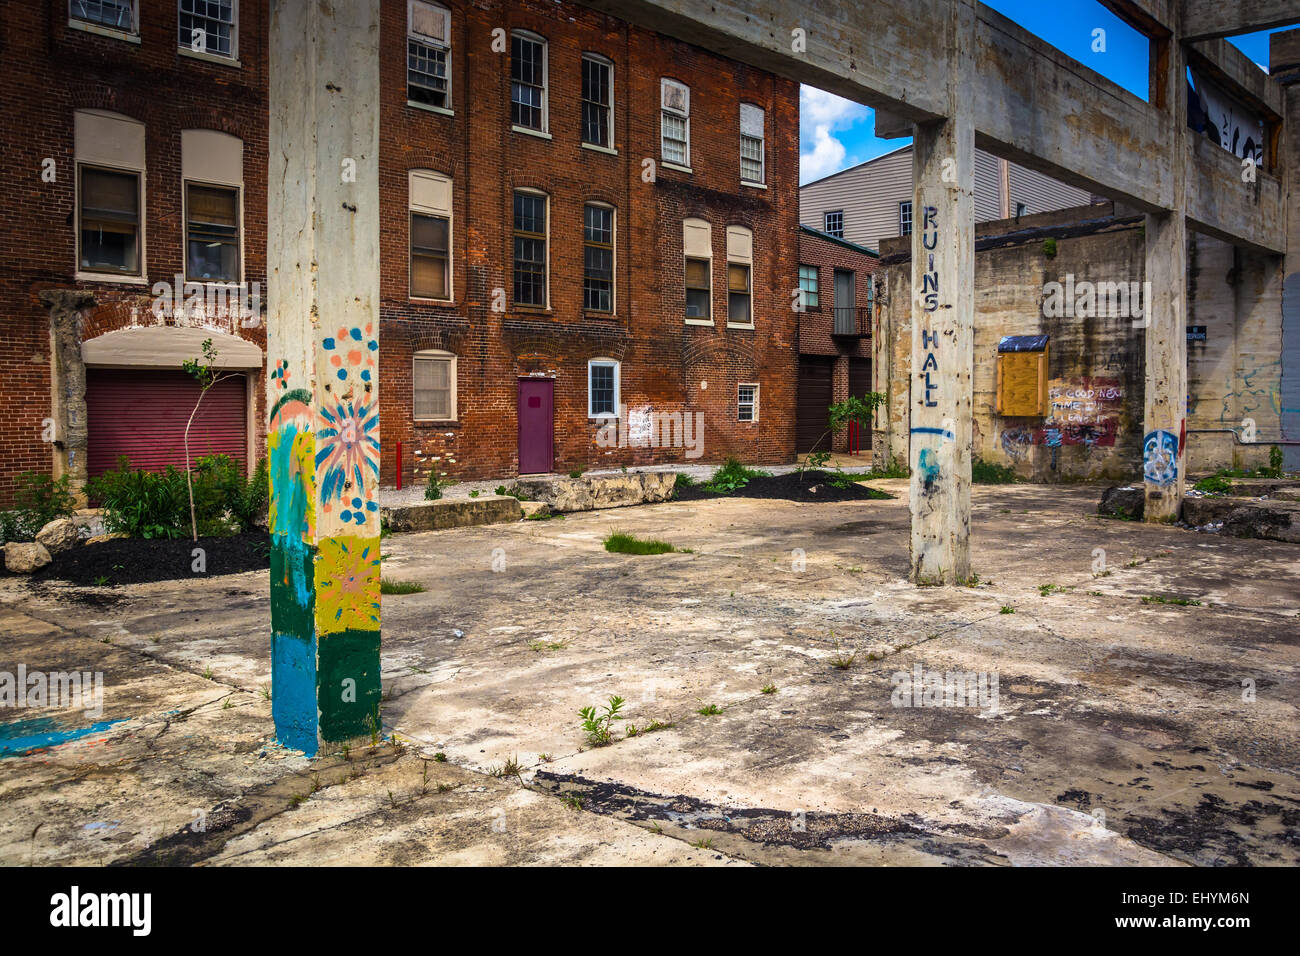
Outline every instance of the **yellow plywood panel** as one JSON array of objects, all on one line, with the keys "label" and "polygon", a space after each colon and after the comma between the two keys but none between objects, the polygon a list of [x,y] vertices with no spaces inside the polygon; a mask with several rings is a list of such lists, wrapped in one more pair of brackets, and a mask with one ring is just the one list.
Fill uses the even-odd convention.
[{"label": "yellow plywood panel", "polygon": [[1047,412],[1047,351],[1030,352],[1007,352],[998,354],[997,413],[1004,416],[1044,416]]}]

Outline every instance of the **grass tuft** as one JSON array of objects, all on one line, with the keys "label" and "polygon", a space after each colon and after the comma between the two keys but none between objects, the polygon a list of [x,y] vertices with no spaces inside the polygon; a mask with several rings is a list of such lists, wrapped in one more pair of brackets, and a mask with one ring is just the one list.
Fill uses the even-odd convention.
[{"label": "grass tuft", "polygon": [[675,552],[679,550],[674,546],[661,540],[653,539],[640,539],[633,535],[622,532],[613,532],[604,539],[604,546],[607,552],[637,555],[651,555]]},{"label": "grass tuft", "polygon": [[414,581],[405,581],[388,578],[381,578],[380,588],[381,594],[390,595],[401,595],[419,593],[426,591],[422,584]]}]

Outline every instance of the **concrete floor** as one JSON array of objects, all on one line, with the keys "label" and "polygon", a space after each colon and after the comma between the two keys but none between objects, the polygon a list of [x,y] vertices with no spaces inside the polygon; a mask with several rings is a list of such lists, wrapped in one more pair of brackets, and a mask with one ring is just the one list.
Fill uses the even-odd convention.
[{"label": "concrete floor", "polygon": [[[1291,544],[1233,539],[1095,517],[1100,488],[1025,485],[975,488],[973,588],[919,589],[908,586],[906,482],[879,481],[897,500],[809,505],[751,499],[674,503],[386,539],[385,575],[423,582],[425,593],[384,598],[384,721],[395,742],[311,762],[271,743],[266,574],[83,591],[0,582],[1,670],[103,670],[108,686],[103,730],[37,753],[0,759],[0,863],[295,863],[1008,864],[1290,864],[1300,863],[1300,653],[1300,549]],[[999,707],[892,707],[893,673],[928,670],[996,673]],[[616,693],[629,700],[613,746],[586,749],[576,711]],[[694,552],[641,557],[605,553],[600,541],[612,528],[661,537]],[[625,722],[643,729],[652,718],[673,726],[623,739]],[[1201,606],[1143,603],[1142,597],[1190,597]],[[62,727],[90,724],[81,713],[63,713]],[[520,775],[493,775],[514,760]]]}]

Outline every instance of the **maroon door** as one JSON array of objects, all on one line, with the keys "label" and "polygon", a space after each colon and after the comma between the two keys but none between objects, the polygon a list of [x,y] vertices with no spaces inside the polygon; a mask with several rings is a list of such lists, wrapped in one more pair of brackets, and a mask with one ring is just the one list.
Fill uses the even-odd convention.
[{"label": "maroon door", "polygon": [[519,474],[546,473],[552,471],[554,422],[553,411],[554,381],[549,379],[520,379],[518,384],[519,462]]}]

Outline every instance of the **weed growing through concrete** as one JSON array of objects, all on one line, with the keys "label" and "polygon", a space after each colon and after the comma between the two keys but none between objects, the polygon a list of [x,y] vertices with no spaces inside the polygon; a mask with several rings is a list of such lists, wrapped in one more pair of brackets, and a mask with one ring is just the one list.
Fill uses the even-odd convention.
[{"label": "weed growing through concrete", "polygon": [[1009,605],[1002,605],[1000,609],[1000,614],[1012,614],[1016,613],[1015,608]]},{"label": "weed growing through concrete", "polygon": [[697,713],[704,716],[711,716],[723,714],[723,709],[714,703],[710,703],[698,709]]},{"label": "weed growing through concrete", "polygon": [[380,588],[381,594],[390,595],[404,595],[424,592],[425,588],[419,582],[398,580],[387,578],[381,578]]},{"label": "weed growing through concrete", "polygon": [[777,688],[775,684],[769,682],[762,687],[760,691],[763,694],[768,695],[777,693]]},{"label": "weed growing through concrete", "polygon": [[655,539],[639,539],[633,535],[622,532],[613,532],[604,539],[604,547],[608,552],[636,555],[655,555],[679,551],[676,547],[664,541]]},{"label": "weed growing through concrete", "polygon": [[582,720],[582,728],[591,746],[606,746],[613,742],[612,729],[613,720],[623,719],[619,713],[626,702],[624,698],[614,695],[609,698],[607,704],[600,710],[593,706],[584,707],[578,712]]},{"label": "weed growing through concrete", "polygon": [[856,660],[856,651],[845,654],[837,641],[835,654],[831,657],[829,662],[832,667],[839,670],[847,670],[851,668]]},{"label": "weed growing through concrete", "polygon": [[529,642],[527,646],[531,650],[535,652],[552,651],[562,650],[568,646],[568,641],[553,641],[535,640]]},{"label": "weed growing through concrete", "polygon": [[1202,606],[1202,602],[1198,600],[1179,597],[1170,597],[1159,595],[1149,595],[1141,598],[1142,604],[1153,605],[1196,606]]},{"label": "weed growing through concrete", "polygon": [[1065,592],[1068,588],[1052,583],[1044,584],[1038,586],[1040,596],[1046,597],[1052,594]]},{"label": "weed growing through concrete", "polygon": [[202,678],[206,680],[213,680],[213,672],[210,666],[211,665],[207,665],[201,673]]}]

